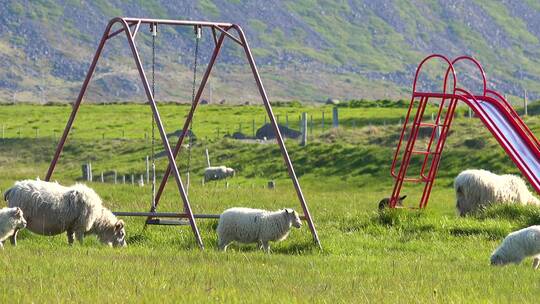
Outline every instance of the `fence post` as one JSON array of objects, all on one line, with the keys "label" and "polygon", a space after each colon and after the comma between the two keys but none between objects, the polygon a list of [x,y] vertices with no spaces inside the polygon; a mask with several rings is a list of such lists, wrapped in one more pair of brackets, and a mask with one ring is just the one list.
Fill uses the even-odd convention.
[{"label": "fence post", "polygon": [[333,124],[333,128],[337,128],[339,126],[338,109],[339,108],[335,107],[333,109],[333,119],[332,117]]},{"label": "fence post", "polygon": [[134,174],[131,174],[131,184],[134,185],[134,179],[135,181],[134,177]]},{"label": "fence post", "polygon": [[124,174],[122,177],[122,183],[125,184],[126,182],[126,177]]},{"label": "fence post", "polygon": [[310,136],[313,137],[313,116],[311,113],[310,118]]},{"label": "fence post", "polygon": [[82,164],[82,178],[84,181],[88,181],[90,177],[89,168],[89,167],[88,163],[84,163],[86,164]]},{"label": "fence post", "polygon": [[101,171],[101,177],[100,175],[101,179],[101,183],[104,183],[104,173],[105,172]]},{"label": "fence post", "polygon": [[117,184],[117,171],[116,170],[112,171],[114,172],[114,184]]},{"label": "fence post", "polygon": [[149,157],[147,154],[145,163],[146,167],[146,183],[149,184],[150,176],[150,170],[149,161]]},{"label": "fence post", "polygon": [[304,111],[301,115],[301,130],[302,134],[300,146],[306,146],[307,142],[307,113],[305,112]]},{"label": "fence post", "polygon": [[527,90],[524,90],[524,96],[523,100],[524,104],[524,116],[527,116],[528,114],[528,105],[527,94]]},{"label": "fence post", "polygon": [[212,166],[210,165],[209,152],[207,147],[205,150],[206,159],[207,163],[207,167],[208,167]]}]

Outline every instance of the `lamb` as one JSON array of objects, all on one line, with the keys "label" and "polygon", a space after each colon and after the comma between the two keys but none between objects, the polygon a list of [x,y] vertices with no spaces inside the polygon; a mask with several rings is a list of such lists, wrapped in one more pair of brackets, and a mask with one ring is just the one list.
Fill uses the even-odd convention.
[{"label": "lamb", "polygon": [[212,180],[217,180],[224,179],[228,177],[233,177],[235,174],[235,170],[231,168],[229,168],[225,166],[220,166],[216,167],[210,166],[205,169],[204,174],[204,181],[206,182]]},{"label": "lamb", "polygon": [[[389,197],[381,200],[378,205],[379,210],[382,210],[389,207],[390,203],[390,199]],[[397,202],[395,206],[397,207],[395,208],[403,207],[403,201],[407,196],[408,195],[403,195],[405,196],[400,197]]]},{"label": "lamb", "polygon": [[501,244],[492,254],[490,259],[492,265],[496,266],[511,263],[519,264],[523,259],[529,256],[534,256],[533,264],[533,268],[536,269],[540,266],[540,225],[535,225],[511,233],[505,238]]},{"label": "lamb", "polygon": [[462,172],[455,178],[454,185],[456,196],[456,208],[460,216],[464,216],[470,213],[484,208],[490,204],[512,203],[536,205],[540,205],[540,201],[529,191],[523,179],[514,175],[498,175],[485,170],[480,170],[470,169]]},{"label": "lamb", "polygon": [[[101,243],[111,246],[126,246],[124,222],[118,219],[102,204],[102,200],[94,190],[82,184],[77,184],[67,187],[54,183],[37,180],[25,180],[16,182],[14,186],[7,190],[4,195],[4,199],[8,202],[8,206],[21,208],[27,223],[27,228],[34,233],[50,236],[66,232],[69,245],[73,244],[75,238],[82,244],[85,235],[96,234]],[[16,232],[13,236],[13,242],[16,242]]]},{"label": "lamb", "polygon": [[[3,249],[3,242],[9,237],[11,237],[18,232],[18,230],[25,228],[27,223],[24,218],[22,210],[19,208],[2,208],[0,211],[0,249]],[[15,245],[15,244],[12,238],[12,244]]]},{"label": "lamb", "polygon": [[235,241],[242,243],[252,243],[257,242],[260,248],[264,249],[268,254],[270,251],[269,241],[283,241],[288,235],[292,226],[300,228],[302,224],[297,212],[291,209],[285,209],[273,212],[259,209],[241,208],[232,208],[226,210],[221,214],[217,228],[218,240],[218,249],[226,251],[228,245]]}]

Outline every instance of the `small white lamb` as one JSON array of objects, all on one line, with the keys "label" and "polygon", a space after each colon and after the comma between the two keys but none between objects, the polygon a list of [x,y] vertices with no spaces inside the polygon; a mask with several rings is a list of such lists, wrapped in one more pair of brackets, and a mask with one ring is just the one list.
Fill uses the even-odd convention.
[{"label": "small white lamb", "polygon": [[525,258],[529,256],[534,256],[533,264],[533,268],[536,269],[540,266],[540,225],[535,225],[511,233],[505,238],[501,244],[492,254],[490,259],[491,261],[491,265],[504,265],[510,263],[518,264]]},{"label": "small white lamb", "polygon": [[302,224],[297,212],[291,209],[285,209],[273,212],[259,209],[241,208],[232,208],[226,210],[221,214],[217,228],[218,240],[218,246],[220,250],[226,251],[228,245],[235,241],[242,243],[256,243],[269,254],[270,250],[269,241],[283,241],[288,235],[292,226],[300,228]]},{"label": "small white lamb", "polygon": [[27,223],[23,216],[23,213],[21,209],[17,207],[13,208],[4,208],[0,209],[0,248],[3,249],[3,242],[9,237],[11,237],[11,241],[13,245],[15,245],[13,235],[19,230],[25,228]]}]

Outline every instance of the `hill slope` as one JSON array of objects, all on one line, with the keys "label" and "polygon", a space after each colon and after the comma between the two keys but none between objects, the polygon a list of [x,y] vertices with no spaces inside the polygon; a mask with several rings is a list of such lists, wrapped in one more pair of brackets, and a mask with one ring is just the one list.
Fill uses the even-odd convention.
[{"label": "hill slope", "polygon": [[[515,1],[459,0],[401,1],[356,0],[342,1],[289,0],[273,2],[258,0],[248,2],[219,0],[189,1],[155,0],[151,1],[120,1],[41,0],[37,1],[4,1],[0,3],[0,101],[70,101],[74,99],[107,21],[114,16],[132,16],[160,18],[227,21],[240,24],[244,27],[272,99],[324,100],[328,97],[347,98],[407,98],[416,63],[432,51],[453,56],[464,54],[474,55],[485,65],[492,87],[512,96],[522,96],[525,89],[531,99],[540,98],[540,6],[535,0]],[[175,30],[162,28],[158,40],[158,100],[189,100],[194,39],[189,28]],[[124,41],[120,35],[106,51],[88,96],[88,100],[143,100],[141,89]],[[237,101],[253,100],[257,93],[237,46],[229,43],[223,53],[212,84],[214,101],[225,98]],[[150,41],[147,29],[143,28],[139,37],[139,45],[147,69],[149,69]],[[209,33],[204,33],[201,50],[201,62],[207,62],[212,42]]]}]

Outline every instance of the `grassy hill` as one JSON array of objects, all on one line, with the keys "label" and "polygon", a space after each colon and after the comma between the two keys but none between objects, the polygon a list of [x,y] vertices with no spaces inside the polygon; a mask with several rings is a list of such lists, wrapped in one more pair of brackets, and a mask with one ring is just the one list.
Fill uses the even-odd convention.
[{"label": "grassy hill", "polygon": [[[483,168],[502,173],[518,173],[516,168],[477,119],[465,117],[465,109],[459,109],[443,157],[438,178],[426,211],[404,210],[379,214],[376,210],[378,201],[390,193],[393,182],[389,175],[389,165],[405,108],[366,101],[358,108],[340,108],[341,127],[330,130],[330,107],[274,107],[283,124],[288,116],[290,127],[296,128],[299,113],[305,111],[313,115],[314,125],[308,146],[302,148],[295,140],[287,139],[287,145],[324,246],[321,252],[312,242],[308,229],[294,230],[286,241],[273,245],[271,255],[264,254],[251,245],[233,246],[226,254],[216,250],[215,221],[198,221],[206,249],[200,252],[188,227],[153,227],[143,230],[143,218],[126,218],[129,247],[122,249],[104,248],[93,236],[86,237],[84,245],[68,246],[64,235],[44,237],[23,230],[17,248],[6,245],[0,260],[6,267],[0,274],[4,289],[0,296],[1,301],[17,299],[42,302],[87,301],[146,301],[177,302],[181,300],[202,303],[210,299],[222,302],[302,303],[309,302],[535,302],[539,284],[527,258],[520,266],[489,267],[489,255],[508,232],[539,222],[540,211],[533,207],[502,207],[468,218],[458,218],[454,210],[453,177],[465,168]],[[195,213],[218,213],[232,205],[272,209],[287,207],[299,208],[292,185],[288,179],[276,144],[246,142],[222,137],[241,127],[248,136],[254,119],[257,127],[265,123],[262,108],[251,106],[210,106],[200,107],[193,129],[198,139],[192,150],[190,199]],[[80,178],[82,163],[91,161],[98,181],[90,183],[112,210],[148,210],[151,188],[130,185],[129,176],[144,173],[144,157],[150,153],[148,105],[122,105],[84,105],[53,178],[66,185]],[[43,177],[70,109],[66,106],[0,105],[0,118],[5,137],[0,142],[0,193],[19,179]],[[222,181],[201,184],[205,148],[209,148],[212,164],[223,164],[236,168],[239,173],[226,184]],[[163,104],[160,109],[169,133],[177,129],[189,107]],[[181,203],[172,182],[167,188],[160,207],[160,211],[178,211]],[[111,170],[128,177],[128,184],[113,184],[109,176],[104,184],[99,181],[99,173]],[[406,188],[408,206],[416,206],[422,189],[414,185]],[[540,118],[527,116],[525,120],[536,135],[540,130]],[[276,180],[277,188],[271,191],[265,187],[269,179]],[[185,175],[186,157],[179,157],[180,171]],[[158,158],[158,176],[167,163]],[[324,111],[326,123],[324,131],[321,124]],[[428,120],[432,110],[428,108],[426,115]]]},{"label": "grassy hill", "polygon": [[[426,55],[435,52],[453,57],[464,54],[473,55],[484,64],[492,87],[513,98],[522,97],[526,89],[530,99],[540,99],[539,30],[540,8],[535,1],[506,1],[468,0],[457,3],[440,0],[432,1],[386,1],[366,0],[344,1],[316,1],[312,0],[269,2],[260,0],[247,2],[218,0],[192,1],[157,0],[129,2],[121,1],[40,0],[36,1],[3,1],[0,5],[0,101],[72,101],[76,95],[102,32],[108,20],[116,16],[131,16],[178,19],[227,21],[241,24],[245,30],[254,52],[270,96],[274,100],[320,101],[332,97],[343,99],[360,98],[407,98],[416,65]],[[194,44],[191,29],[160,28],[158,40],[158,99],[168,101],[187,101],[190,97],[190,74]],[[118,37],[105,52],[105,58],[100,64],[87,98],[98,103],[107,100],[144,101],[143,95],[125,43]],[[214,101],[225,99],[232,103],[252,101],[258,97],[241,52],[230,42],[224,50],[212,82],[212,97]],[[149,70],[150,38],[145,27],[139,36],[139,44],[145,65]],[[206,62],[210,55],[212,41],[210,33],[204,33],[201,50],[201,61]],[[478,87],[475,70],[459,74],[468,87]],[[209,100],[210,91],[204,97]]]}]

